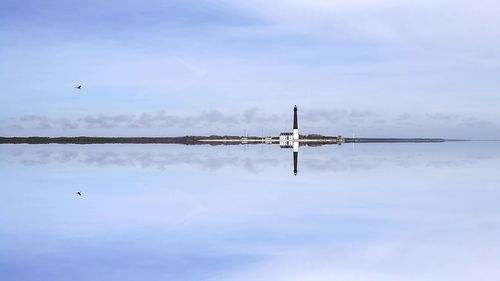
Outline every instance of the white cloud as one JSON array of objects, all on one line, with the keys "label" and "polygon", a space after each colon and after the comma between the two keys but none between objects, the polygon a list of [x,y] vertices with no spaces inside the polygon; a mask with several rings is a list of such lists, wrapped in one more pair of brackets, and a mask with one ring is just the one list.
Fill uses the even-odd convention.
[{"label": "white cloud", "polygon": [[392,0],[374,1],[366,0],[344,1],[331,1],[323,0],[309,1],[303,0],[287,1],[283,0],[271,1],[257,0],[259,1],[224,1],[228,4],[237,7],[262,18],[275,25],[299,32],[318,33],[326,37],[332,36],[332,33],[341,32],[345,34],[363,36],[374,39],[390,40],[409,45],[420,44],[461,48],[480,48],[494,50],[492,44],[498,45],[500,41],[500,29],[494,27],[500,26],[500,2],[491,0],[479,1],[464,0],[454,1],[448,0],[400,1]]}]

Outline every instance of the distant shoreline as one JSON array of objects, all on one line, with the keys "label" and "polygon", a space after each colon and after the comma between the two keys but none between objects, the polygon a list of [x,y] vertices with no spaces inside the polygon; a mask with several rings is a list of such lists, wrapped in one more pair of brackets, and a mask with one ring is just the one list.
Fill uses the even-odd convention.
[{"label": "distant shoreline", "polygon": [[[233,136],[192,136],[170,137],[96,137],[80,136],[78,137],[0,137],[0,144],[174,144],[197,145],[209,144],[210,145],[231,145],[246,144],[269,143],[279,143],[279,137],[270,138]],[[450,140],[439,138],[343,138],[342,143],[431,143],[451,141],[468,141],[458,139]],[[338,144],[338,138],[334,137],[317,135],[305,135],[300,138],[301,145],[311,145]]]}]

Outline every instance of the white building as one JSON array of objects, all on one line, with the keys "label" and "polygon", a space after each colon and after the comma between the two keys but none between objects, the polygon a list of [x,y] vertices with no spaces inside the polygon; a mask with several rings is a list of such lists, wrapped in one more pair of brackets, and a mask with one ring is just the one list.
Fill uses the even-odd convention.
[{"label": "white building", "polygon": [[293,133],[288,133],[285,132],[281,133],[279,138],[280,142],[283,141],[293,141]]},{"label": "white building", "polygon": [[292,148],[293,146],[293,134],[291,133],[281,133],[279,139],[279,143],[281,148]]},{"label": "white building", "polygon": [[293,131],[292,133],[288,132],[285,132],[281,133],[279,139],[280,143],[280,147],[285,148],[291,148],[294,146],[294,142],[299,140],[298,122],[297,113],[297,106],[294,106],[294,114],[293,127]]}]

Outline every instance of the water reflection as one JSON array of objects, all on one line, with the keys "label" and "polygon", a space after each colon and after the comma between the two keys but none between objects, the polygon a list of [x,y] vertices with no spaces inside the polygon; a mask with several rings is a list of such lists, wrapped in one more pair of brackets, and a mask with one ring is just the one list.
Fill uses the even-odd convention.
[{"label": "water reflection", "polygon": [[[65,164],[103,167],[111,166],[151,168],[164,170],[169,167],[184,165],[213,171],[231,168],[237,168],[253,173],[260,173],[286,166],[293,167],[293,173],[298,174],[298,162],[299,146],[290,142],[290,145],[281,145],[282,150],[273,145],[232,146],[194,146],[172,145],[89,145],[85,146],[75,145],[0,145],[0,160],[6,163],[19,164],[28,166]],[[324,146],[318,147],[300,146],[303,155],[301,165],[307,173],[320,173],[380,169],[384,169],[388,166],[395,166],[407,168],[426,167],[440,168],[445,167],[457,167],[471,165],[479,161],[496,159],[500,156],[495,143],[476,145],[470,145],[470,143],[433,143],[429,144],[362,144],[354,147],[348,146]],[[294,155],[290,158],[286,157],[290,151]]]},{"label": "water reflection", "polygon": [[294,175],[296,176],[298,172],[298,149],[296,152],[294,149],[293,153],[293,157],[294,169]]},{"label": "water reflection", "polygon": [[[312,280],[494,280],[499,278],[497,266],[500,261],[500,208],[498,204],[500,176],[500,145],[491,143],[446,143],[442,144],[375,144],[351,146],[300,147],[300,163],[291,161],[294,150],[271,145],[240,146],[120,145],[0,145],[0,280]],[[295,163],[300,164],[298,177],[290,175]],[[74,192],[82,190],[83,197],[76,197]]]}]

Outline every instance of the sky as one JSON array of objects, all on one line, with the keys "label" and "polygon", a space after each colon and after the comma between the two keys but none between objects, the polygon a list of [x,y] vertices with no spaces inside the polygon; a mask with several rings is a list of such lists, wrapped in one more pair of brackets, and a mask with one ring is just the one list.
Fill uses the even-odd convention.
[{"label": "sky", "polygon": [[[254,1],[207,0],[193,1],[81,0],[77,1],[1,0],[0,8],[0,136],[161,136],[227,134],[273,135],[292,129],[292,105],[298,105],[300,133],[372,137],[435,137],[481,139],[500,139],[500,79],[500,5],[497,1],[447,0],[397,1],[393,0],[313,1],[298,0]],[[74,89],[81,84],[82,90]]]}]

